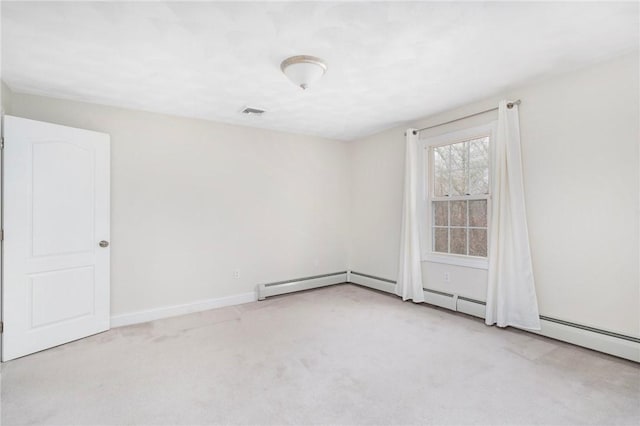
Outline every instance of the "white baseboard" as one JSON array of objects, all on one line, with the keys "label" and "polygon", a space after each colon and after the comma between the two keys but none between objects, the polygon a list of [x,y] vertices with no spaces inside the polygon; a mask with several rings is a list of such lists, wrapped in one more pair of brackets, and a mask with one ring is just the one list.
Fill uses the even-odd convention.
[{"label": "white baseboard", "polygon": [[[542,329],[538,331],[524,330],[547,337],[581,346],[637,362],[640,362],[640,343],[622,336],[618,337],[612,333],[556,320],[543,318],[541,321]],[[321,276],[304,278],[259,286],[260,298],[348,282],[395,295],[395,283],[390,280],[350,271],[342,273],[328,274]],[[117,327],[145,322],[212,309],[253,302],[259,299],[254,291],[235,295],[123,314],[111,316],[111,327]],[[430,290],[426,290],[424,294],[427,303],[481,318],[485,317],[485,305],[480,302]]]},{"label": "white baseboard", "polygon": [[[524,330],[557,340],[566,342],[640,363],[640,343],[633,337],[618,335],[606,331],[558,320],[541,318],[541,331]],[[484,319],[485,315],[485,306],[482,302],[430,290],[426,290],[424,294],[426,303],[438,306]],[[350,278],[350,283],[390,293],[395,295],[395,283],[387,279],[351,271],[349,274]]]},{"label": "white baseboard", "polygon": [[258,286],[258,293],[252,292],[176,305],[169,306],[111,316],[111,327],[117,327],[141,323],[218,308],[253,302],[271,296],[347,282],[347,271],[337,273],[297,279],[270,284],[262,284]]},{"label": "white baseboard", "polygon": [[213,309],[229,306],[253,302],[257,300],[256,292],[250,292],[218,298],[204,300],[183,304],[169,306],[134,312],[130,313],[115,315],[111,317],[111,327],[117,327],[147,322],[160,319]]},{"label": "white baseboard", "polygon": [[266,284],[260,284],[258,287],[258,300],[263,300],[268,297],[317,288],[338,284],[341,284],[347,282],[347,271],[321,275],[294,279],[290,280]]}]

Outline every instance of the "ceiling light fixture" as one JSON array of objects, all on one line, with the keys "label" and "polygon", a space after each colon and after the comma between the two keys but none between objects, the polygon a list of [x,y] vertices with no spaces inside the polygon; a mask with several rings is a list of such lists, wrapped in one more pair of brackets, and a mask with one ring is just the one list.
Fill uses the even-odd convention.
[{"label": "ceiling light fixture", "polygon": [[326,63],[321,59],[316,57],[304,55],[300,55],[285,59],[281,64],[281,70],[293,83],[305,90],[307,89],[309,85],[316,81],[323,76],[327,69]]}]

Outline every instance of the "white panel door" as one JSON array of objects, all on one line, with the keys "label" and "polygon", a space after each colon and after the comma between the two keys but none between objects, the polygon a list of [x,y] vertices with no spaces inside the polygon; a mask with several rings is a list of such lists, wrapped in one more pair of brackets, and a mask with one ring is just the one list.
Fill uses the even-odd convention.
[{"label": "white panel door", "polygon": [[3,214],[4,243],[2,300],[4,329],[2,345],[2,360],[8,360],[107,330],[110,323],[109,243],[110,137],[105,134],[5,115],[4,183]]}]

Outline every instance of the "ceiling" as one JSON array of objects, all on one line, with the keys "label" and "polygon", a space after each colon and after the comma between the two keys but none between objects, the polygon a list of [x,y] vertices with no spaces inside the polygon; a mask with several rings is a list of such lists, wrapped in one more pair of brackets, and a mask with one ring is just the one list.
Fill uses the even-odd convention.
[{"label": "ceiling", "polygon": [[[350,140],[485,97],[535,78],[560,73],[638,49],[639,25],[638,3],[533,3],[333,2],[49,2],[2,2],[2,78],[13,91],[117,106],[344,140]],[[283,75],[278,67],[285,57],[301,54],[318,56],[328,61],[328,73],[307,91],[300,90]],[[268,110],[262,117],[246,116],[239,113],[246,105]]]}]

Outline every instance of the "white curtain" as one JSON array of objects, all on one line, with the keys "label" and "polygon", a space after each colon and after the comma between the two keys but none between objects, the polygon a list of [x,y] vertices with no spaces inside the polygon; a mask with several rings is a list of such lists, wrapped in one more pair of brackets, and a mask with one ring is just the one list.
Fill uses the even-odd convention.
[{"label": "white curtain", "polygon": [[493,148],[492,202],[490,236],[488,283],[486,311],[486,325],[496,324],[501,327],[514,326],[519,328],[539,330],[540,326],[538,307],[536,297],[526,218],[521,156],[518,107],[515,103],[509,109],[505,100],[499,103],[497,135]]},{"label": "white curtain", "polygon": [[399,262],[399,269],[396,290],[396,294],[404,300],[412,300],[417,303],[425,301],[422,286],[421,255],[419,237],[418,192],[418,136],[414,133],[415,129],[407,129],[406,134],[406,145],[404,191],[401,233],[401,240]]}]

